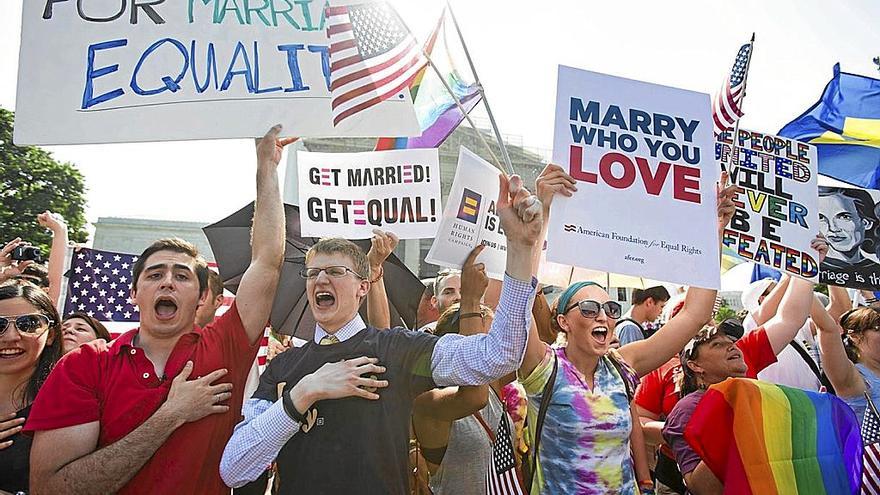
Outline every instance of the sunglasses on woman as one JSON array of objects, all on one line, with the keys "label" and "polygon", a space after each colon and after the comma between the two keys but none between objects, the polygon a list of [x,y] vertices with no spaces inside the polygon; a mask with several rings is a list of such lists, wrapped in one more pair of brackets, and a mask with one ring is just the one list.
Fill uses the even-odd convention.
[{"label": "sunglasses on woman", "polygon": [[16,316],[0,316],[0,335],[4,334],[9,329],[10,323],[14,323],[19,333],[31,336],[38,336],[45,332],[48,328],[54,324],[53,320],[42,314],[27,314]]},{"label": "sunglasses on woman", "polygon": [[608,318],[616,319],[620,317],[622,312],[622,306],[618,303],[614,301],[608,301],[604,303],[600,303],[594,300],[586,299],[576,302],[568,307],[563,314],[567,313],[573,308],[578,307],[582,316],[586,318],[594,318],[598,317],[600,310],[603,310]]}]

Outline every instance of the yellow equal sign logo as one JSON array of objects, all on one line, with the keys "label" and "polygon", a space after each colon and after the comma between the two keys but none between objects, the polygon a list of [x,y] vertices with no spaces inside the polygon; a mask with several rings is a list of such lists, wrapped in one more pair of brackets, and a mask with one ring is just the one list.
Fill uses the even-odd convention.
[{"label": "yellow equal sign logo", "polygon": [[469,189],[465,188],[463,192],[462,198],[457,216],[457,218],[466,221],[470,223],[477,224],[482,196],[474,191]]}]

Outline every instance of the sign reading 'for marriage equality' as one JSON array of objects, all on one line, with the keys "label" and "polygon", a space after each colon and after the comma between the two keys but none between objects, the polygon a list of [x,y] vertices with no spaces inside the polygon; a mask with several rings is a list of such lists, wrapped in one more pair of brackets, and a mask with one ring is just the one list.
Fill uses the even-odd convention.
[{"label": "sign reading 'for marriage equality'", "polygon": [[559,197],[554,200],[549,226],[547,260],[558,263],[708,288],[719,288],[720,282],[715,183],[719,174],[714,154],[709,95],[560,66],[559,71],[553,157],[577,182],[578,191],[570,198]]},{"label": "sign reading 'for marriage equality'", "polygon": [[[326,33],[325,0],[24,0],[14,140],[18,144],[69,144],[258,137],[271,126],[282,122],[286,136],[412,136],[420,133],[408,90],[342,121],[336,128],[331,119],[329,40]],[[367,19],[358,26],[369,35],[377,29],[375,19]],[[370,38],[381,48],[383,41]]]},{"label": "sign reading 'for marriage equality'", "polygon": [[303,236],[312,237],[334,236],[352,239],[365,239],[373,236],[373,229],[389,230],[402,239],[430,238],[435,235],[441,215],[439,159],[438,149],[413,149],[358,153],[314,153],[302,151],[297,152],[301,228]]},{"label": "sign reading 'for marriage equality'", "polygon": [[729,174],[731,184],[737,185],[737,194],[734,200],[736,212],[722,239],[722,243],[743,258],[818,283],[819,269],[817,254],[809,245],[819,231],[816,148],[808,144],[781,137],[740,129],[735,140],[731,130],[716,137],[716,159]]}]

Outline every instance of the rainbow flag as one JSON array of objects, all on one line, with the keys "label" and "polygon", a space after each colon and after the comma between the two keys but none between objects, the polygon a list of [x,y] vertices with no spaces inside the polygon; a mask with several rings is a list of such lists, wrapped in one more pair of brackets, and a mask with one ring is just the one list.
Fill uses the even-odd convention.
[{"label": "rainbow flag", "polygon": [[[387,137],[379,138],[375,147],[376,151],[399,149],[432,148],[439,147],[465,118],[444,86],[434,70],[426,65],[411,82],[410,91],[422,135],[415,137]],[[425,44],[424,51],[429,54],[452,92],[468,113],[481,101],[482,95],[476,83],[467,80],[461,71],[459,71],[445,34],[446,24],[446,13],[445,8],[435,28]],[[434,51],[437,44],[442,45],[443,49]]]},{"label": "rainbow flag", "polygon": [[724,485],[724,494],[749,495],[792,495],[797,494],[826,495],[859,494],[862,472],[862,443],[858,421],[853,411],[834,395],[806,391],[745,378],[732,378],[710,387],[698,405],[685,431],[685,438]]}]

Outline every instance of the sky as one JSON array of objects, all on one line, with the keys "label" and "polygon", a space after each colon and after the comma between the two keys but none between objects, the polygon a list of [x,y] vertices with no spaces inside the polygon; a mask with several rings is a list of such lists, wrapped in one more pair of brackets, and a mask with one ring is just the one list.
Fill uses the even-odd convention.
[{"label": "sky", "polygon": [[[756,39],[741,127],[772,133],[813,104],[832,75],[832,66],[839,61],[843,71],[877,76],[877,69],[871,60],[880,53],[880,33],[876,28],[880,3],[863,0],[830,2],[820,0],[644,1],[545,0],[541,2],[512,0],[451,0],[501,132],[520,137],[525,146],[548,149],[552,146],[557,64],[561,64],[624,77],[714,94],[730,69],[738,49],[755,31]],[[58,160],[73,162],[85,175],[88,192],[87,218],[91,223],[104,216],[211,222],[221,219],[250,201],[255,195],[253,145],[248,139],[161,143],[63,146],[47,147]],[[4,0],[5,14],[0,17],[0,107],[15,109],[22,0]],[[392,1],[418,38],[422,38],[435,22],[443,3],[433,0]]]}]

